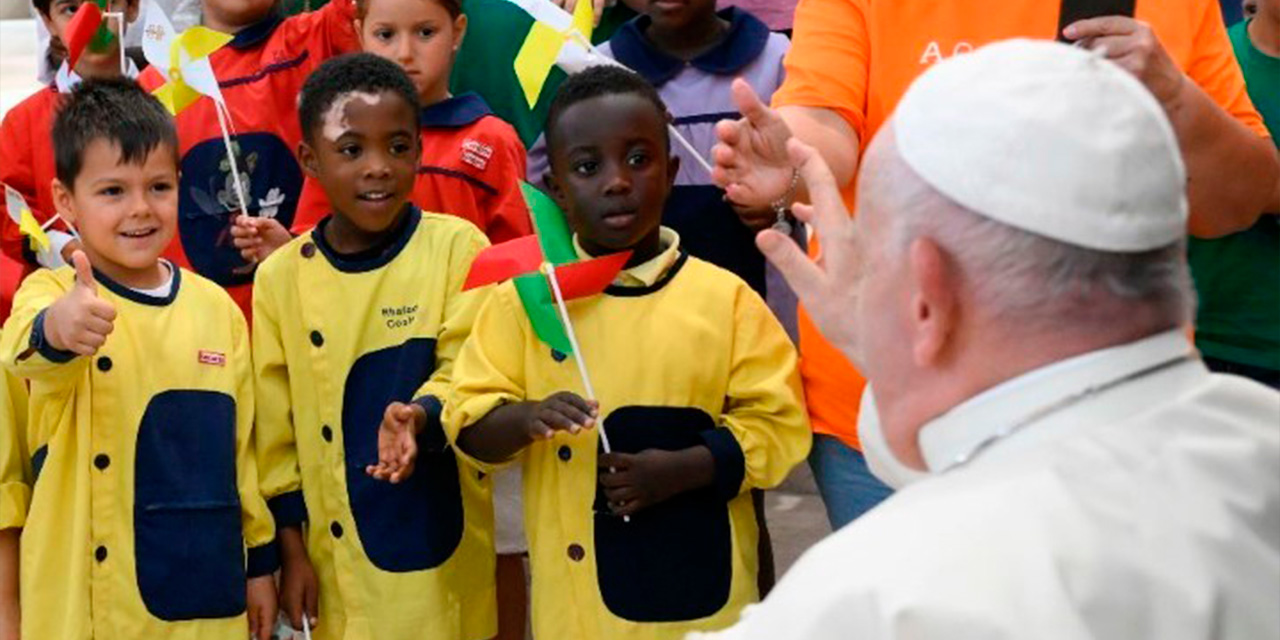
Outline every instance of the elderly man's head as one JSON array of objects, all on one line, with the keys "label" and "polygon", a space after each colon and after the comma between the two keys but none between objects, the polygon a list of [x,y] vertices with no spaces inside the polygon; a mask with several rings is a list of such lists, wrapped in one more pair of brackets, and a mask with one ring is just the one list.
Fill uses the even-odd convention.
[{"label": "elderly man's head", "polygon": [[[1140,117],[1162,118],[1157,105],[1138,105],[1118,120],[1089,131],[1069,122],[1039,123],[1037,114],[1019,123],[1015,114],[1035,102],[1025,92],[1056,93],[1034,77],[1026,83],[972,88],[979,96],[972,105],[957,96],[943,115],[918,101],[939,98],[934,89],[903,100],[906,106],[873,142],[864,158],[860,175],[856,242],[859,248],[858,297],[853,315],[856,362],[873,384],[888,444],[902,461],[921,467],[915,436],[921,424],[979,392],[1017,374],[1072,355],[1133,340],[1189,322],[1194,302],[1180,232],[1168,224],[1182,224],[1181,166],[1173,136],[1160,131],[1161,122],[1142,122]],[[974,130],[955,136],[943,132],[926,153],[916,153],[922,128],[948,132],[969,119]],[[980,107],[1011,89],[1014,93],[994,122],[962,110]],[[1026,156],[968,162],[969,154],[1006,153],[1021,145]],[[1064,172],[1048,185],[1045,167],[1017,167],[1021,162],[1041,162]],[[1065,94],[1084,108],[1099,96]],[[1076,136],[1122,136],[1114,141],[1076,141]],[[1000,129],[1007,140],[994,140],[984,128]],[[1104,81],[1128,82],[1118,69]],[[1080,155],[1076,158],[1046,157],[1054,152]],[[1084,174],[1098,160],[1096,179]],[[1106,158],[1112,147],[1125,158]],[[1141,131],[1127,140],[1129,125]],[[1093,188],[1106,193],[1075,193]],[[1077,80],[1076,91],[1090,86]]]}]

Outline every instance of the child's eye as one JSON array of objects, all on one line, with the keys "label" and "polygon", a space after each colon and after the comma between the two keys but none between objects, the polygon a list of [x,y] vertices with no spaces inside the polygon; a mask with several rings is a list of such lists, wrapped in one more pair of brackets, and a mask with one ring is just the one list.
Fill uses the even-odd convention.
[{"label": "child's eye", "polygon": [[163,193],[171,191],[174,189],[174,185],[172,183],[165,181],[167,182],[160,182],[152,185],[152,190],[159,193]]},{"label": "child's eye", "polygon": [[650,158],[647,153],[632,153],[627,160],[630,167],[639,168],[645,166],[649,163]]},{"label": "child's eye", "polygon": [[124,192],[123,188],[118,186],[108,186],[98,191],[99,195],[111,197],[121,196]]},{"label": "child's eye", "polygon": [[374,31],[374,37],[381,41],[388,41],[394,36],[393,32],[389,29],[379,29]]},{"label": "child's eye", "polygon": [[405,142],[396,142],[391,145],[390,149],[393,155],[397,155],[397,156],[405,154],[411,151],[412,145]]},{"label": "child's eye", "polygon": [[575,173],[584,176],[588,176],[594,174],[598,168],[598,163],[594,161],[584,161],[573,164],[570,169]]},{"label": "child's eye", "polygon": [[429,27],[424,27],[418,30],[419,37],[423,39],[428,39],[435,35],[437,31],[436,29]]},{"label": "child's eye", "polygon": [[339,148],[338,152],[344,156],[353,159],[359,156],[361,151],[360,146],[352,144],[354,145],[346,145]]}]

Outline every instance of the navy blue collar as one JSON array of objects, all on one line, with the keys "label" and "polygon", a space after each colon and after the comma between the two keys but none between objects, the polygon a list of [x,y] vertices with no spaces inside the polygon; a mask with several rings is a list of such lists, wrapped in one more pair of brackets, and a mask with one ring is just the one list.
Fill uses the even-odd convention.
[{"label": "navy blue collar", "polygon": [[[688,62],[691,66],[708,73],[718,75],[735,75],[759,56],[766,46],[770,33],[767,26],[749,13],[731,7],[716,13],[720,17],[730,22],[729,30],[721,42],[707,52]],[[612,57],[638,73],[657,88],[678,75],[685,65],[684,61],[659,50],[644,35],[651,23],[649,16],[641,15],[620,27],[609,41]]]},{"label": "navy blue collar", "polygon": [[177,297],[181,282],[181,271],[176,265],[169,263],[173,279],[168,296],[154,296],[143,293],[118,282],[107,276],[95,268],[93,271],[95,279],[102,286],[119,296],[137,303],[152,306],[166,306],[172,303]]},{"label": "navy blue collar", "polygon": [[344,254],[337,251],[325,241],[324,230],[331,221],[331,215],[321,220],[312,231],[312,240],[333,267],[344,273],[361,273],[376,270],[388,264],[400,254],[414,234],[422,217],[421,211],[411,203],[406,203],[402,218],[397,224],[397,228],[376,246],[355,254]]},{"label": "navy blue collar", "polygon": [[420,126],[426,128],[458,128],[470,125],[493,112],[480,95],[472,92],[468,92],[460,95],[451,97],[422,109],[420,113]]},{"label": "navy blue collar", "polygon": [[262,43],[273,33],[283,20],[277,11],[273,9],[269,15],[258,22],[242,29],[235,34],[228,46],[240,50],[252,48]]}]

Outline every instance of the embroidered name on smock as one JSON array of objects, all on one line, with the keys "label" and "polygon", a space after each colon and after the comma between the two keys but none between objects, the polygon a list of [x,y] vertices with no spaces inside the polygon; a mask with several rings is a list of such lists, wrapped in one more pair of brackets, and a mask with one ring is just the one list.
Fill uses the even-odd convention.
[{"label": "embroidered name on smock", "polygon": [[414,322],[420,305],[415,305],[392,307],[385,307],[381,309],[381,314],[385,321],[387,328],[392,329],[410,327]]}]

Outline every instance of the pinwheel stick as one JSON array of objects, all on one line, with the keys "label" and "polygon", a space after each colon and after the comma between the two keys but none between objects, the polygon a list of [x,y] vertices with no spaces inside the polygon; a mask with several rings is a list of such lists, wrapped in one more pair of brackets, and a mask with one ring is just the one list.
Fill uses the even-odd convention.
[{"label": "pinwheel stick", "polygon": [[[597,399],[585,364],[585,360],[575,333],[555,271],[555,266],[548,262],[543,267],[551,286],[573,354],[581,376],[586,394],[589,399]],[[602,420],[597,427],[604,454],[612,451]],[[624,522],[630,522],[630,516],[623,516]],[[609,472],[613,473],[616,470],[611,467]]]},{"label": "pinwheel stick", "polygon": [[215,101],[215,110],[217,114],[223,140],[230,166],[234,187],[240,208],[243,215],[250,215],[245,191],[241,179],[241,175],[231,141],[229,115],[225,113],[226,107],[220,101]]},{"label": "pinwheel stick", "polygon": [[127,64],[123,39],[126,25],[123,12],[104,12],[103,16],[108,19],[113,19],[117,21],[118,27],[118,36],[119,44],[118,48],[120,56],[120,67],[121,75],[127,77],[128,73]]}]

